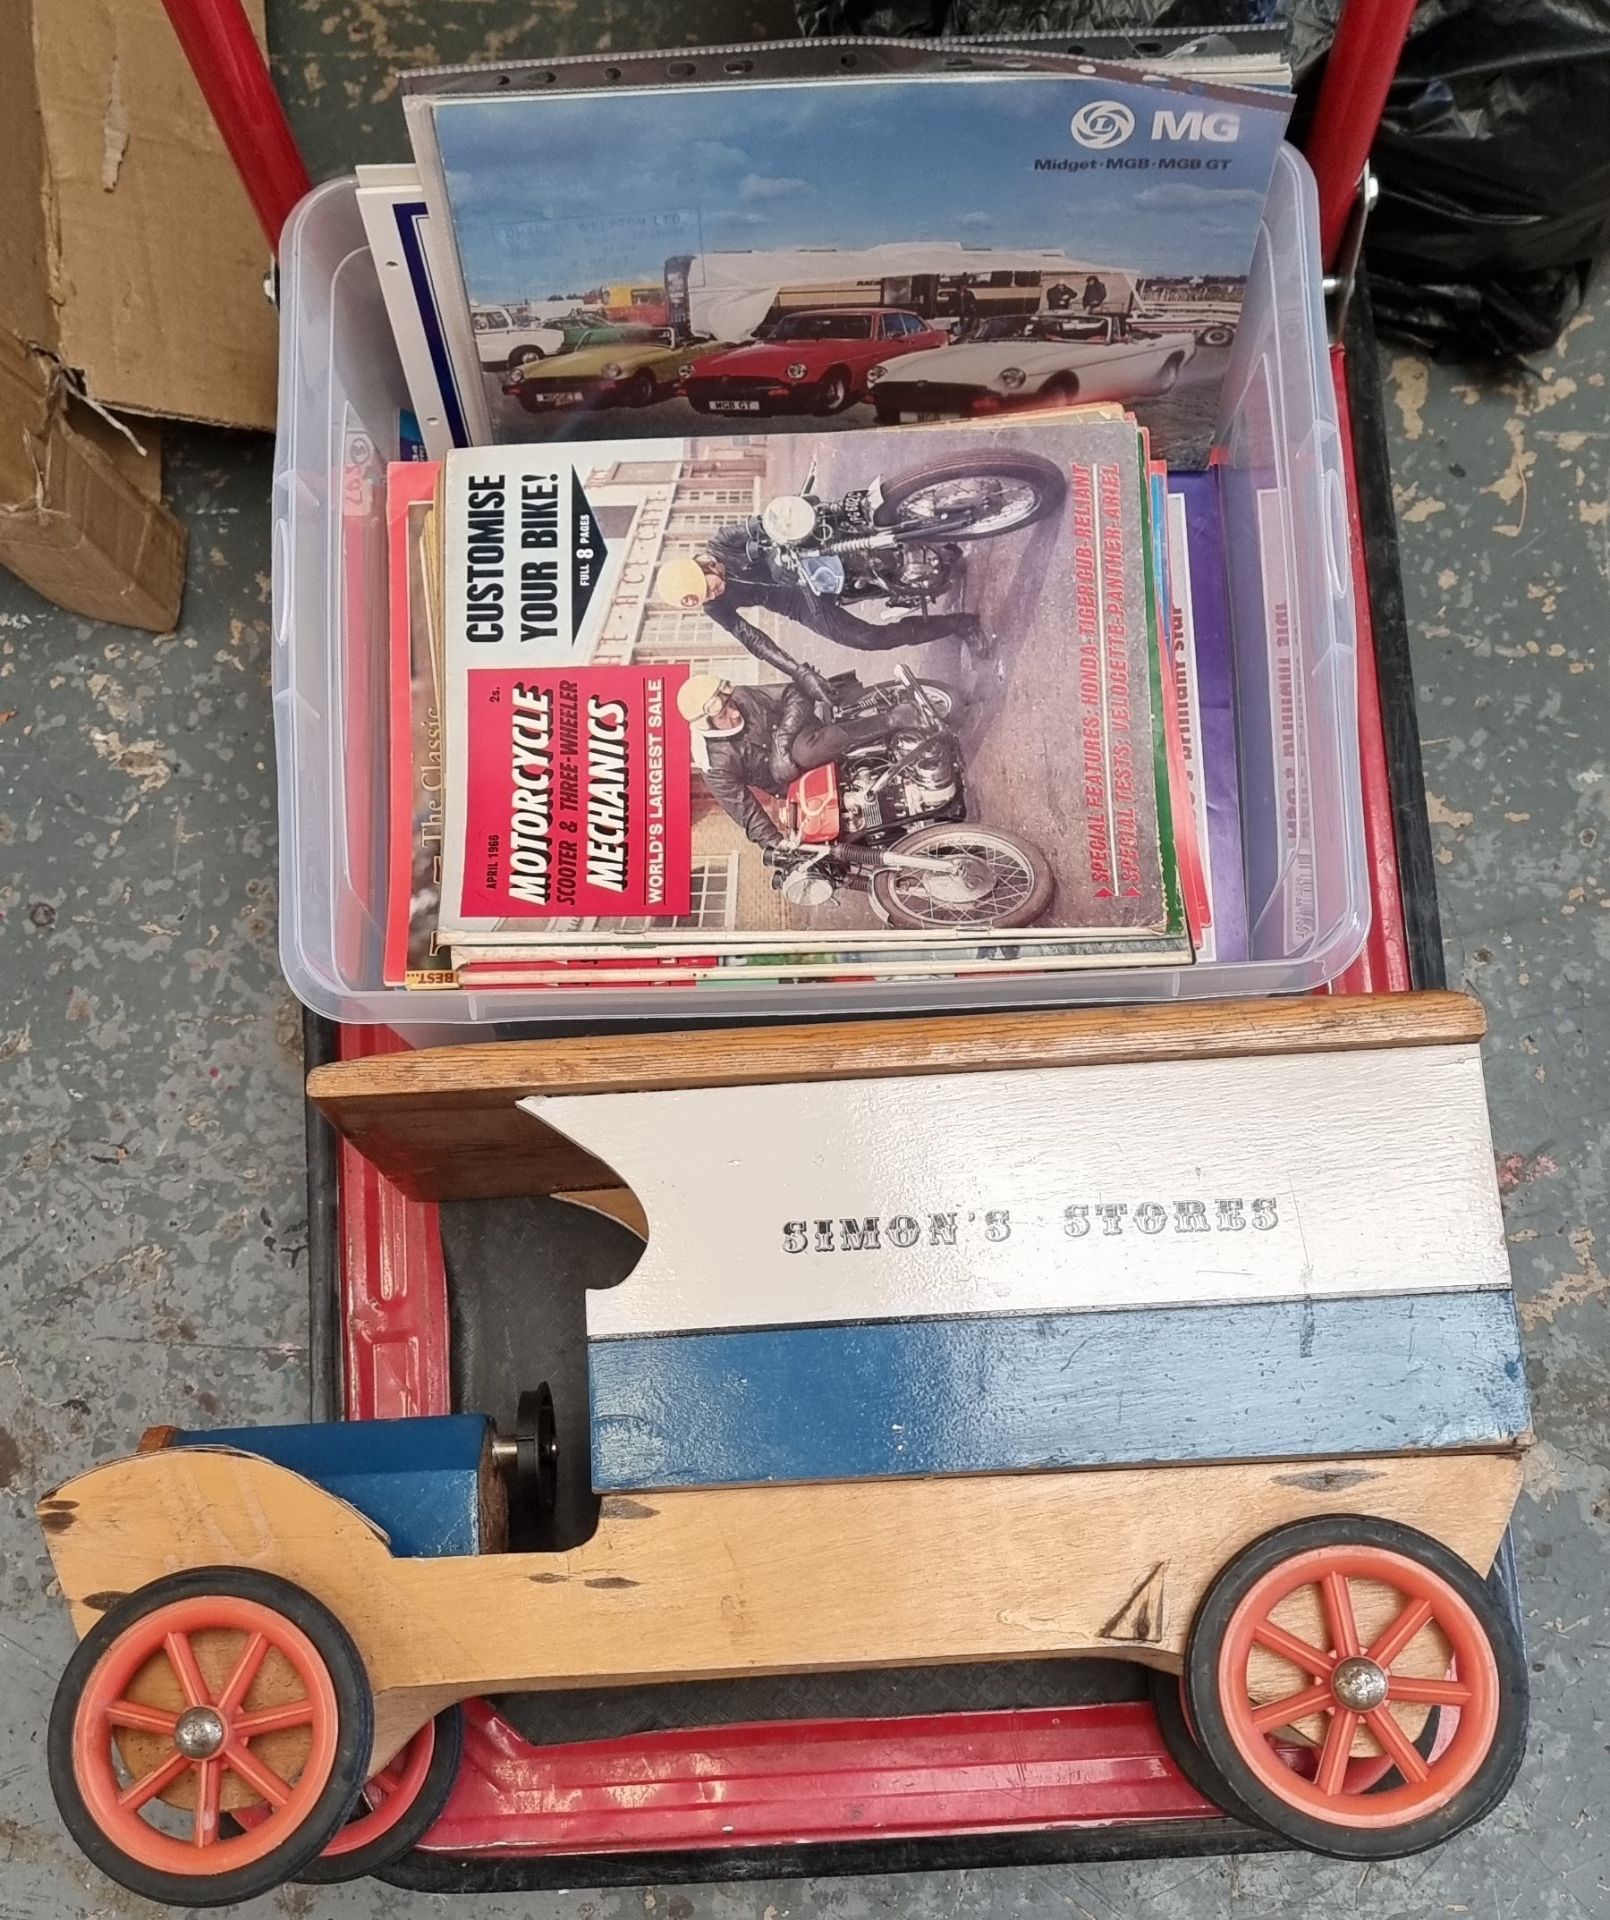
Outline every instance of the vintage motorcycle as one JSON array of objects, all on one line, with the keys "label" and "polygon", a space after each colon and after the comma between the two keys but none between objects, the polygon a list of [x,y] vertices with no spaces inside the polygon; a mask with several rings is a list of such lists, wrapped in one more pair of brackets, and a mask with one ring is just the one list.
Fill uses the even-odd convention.
[{"label": "vintage motorcycle", "polygon": [[814,463],[799,494],[775,497],[761,513],[769,563],[817,597],[856,606],[858,617],[884,623],[929,611],[929,603],[956,585],[964,564],[964,543],[1018,533],[1056,512],[1066,496],[1066,477],[1051,460],[1009,450],[934,462],[885,485],[881,478],[832,502],[818,498]]},{"label": "vintage motorcycle", "polygon": [[948,724],[959,697],[939,681],[921,680],[903,665],[897,680],[864,686],[852,671],[829,678],[833,718],[841,720],[904,710],[911,717],[881,739],[849,751],[839,762],[807,771],[794,780],[773,815],[792,843],[766,850],[775,888],[795,907],[819,907],[842,889],[867,892],[880,919],[893,928],[926,932],[985,932],[1031,925],[1045,912],[1054,891],[1054,875],[1042,851],[1017,836],[968,821],[961,742]]}]

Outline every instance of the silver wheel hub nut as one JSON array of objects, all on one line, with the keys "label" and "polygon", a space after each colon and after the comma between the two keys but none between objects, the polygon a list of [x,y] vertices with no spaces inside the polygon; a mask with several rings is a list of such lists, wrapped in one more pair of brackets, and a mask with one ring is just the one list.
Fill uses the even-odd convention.
[{"label": "silver wheel hub nut", "polygon": [[1388,1674],[1378,1663],[1365,1657],[1360,1656],[1345,1659],[1338,1663],[1331,1677],[1331,1686],[1334,1696],[1343,1707],[1355,1712],[1368,1712],[1381,1706],[1387,1698],[1389,1687]]},{"label": "silver wheel hub nut", "polygon": [[189,1759],[200,1760],[214,1756],[223,1746],[226,1735],[223,1719],[215,1709],[209,1706],[195,1706],[179,1714],[174,1731],[175,1746]]}]

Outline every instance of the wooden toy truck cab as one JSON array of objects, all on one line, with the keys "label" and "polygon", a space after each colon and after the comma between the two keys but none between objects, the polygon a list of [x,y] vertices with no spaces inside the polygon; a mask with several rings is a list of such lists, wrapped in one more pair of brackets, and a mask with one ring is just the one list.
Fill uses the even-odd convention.
[{"label": "wooden toy truck cab", "polygon": [[[312,1090],[349,1134],[417,1192],[566,1191],[630,1216],[626,1176],[653,1229],[631,1279],[590,1301],[597,1533],[563,1554],[505,1551],[503,1446],[479,1417],[165,1437],[171,1444],[84,1473],[41,1504],[41,1520],[82,1642],[64,1676],[49,1734],[53,1783],[73,1837],[109,1875],[151,1897],[200,1906],[245,1898],[292,1877],[366,1870],[428,1826],[450,1785],[456,1702],[486,1693],[931,1663],[1120,1654],[1153,1668],[1180,1762],[1222,1806],[1296,1843],[1355,1859],[1411,1853],[1481,1818],[1506,1792],[1524,1744],[1525,1665],[1509,1616],[1484,1579],[1517,1494],[1526,1415],[1476,1052],[1480,1011],[1456,995],[1317,1002],[469,1049],[321,1071]],[[911,1294],[904,1229],[869,1248],[863,1222],[926,1217],[959,1181],[962,1212],[983,1216],[1010,1187],[1014,1264],[991,1265],[988,1236],[924,1264],[930,1296]],[[1264,1198],[1299,1231],[1071,1233],[1069,1208],[1160,1206]],[[779,1320],[778,1276],[800,1272],[786,1225],[857,1220],[861,1277],[851,1295],[825,1275]],[[809,1112],[813,1139],[842,1139],[779,1215],[754,1098]],[[923,1100],[923,1150],[867,1167],[848,1153],[877,1115]],[[728,1183],[719,1244],[682,1191],[676,1140],[692,1140]],[[1115,1185],[1114,1140],[1165,1109],[1130,1200]],[[825,1393],[832,1431],[794,1419]]]}]

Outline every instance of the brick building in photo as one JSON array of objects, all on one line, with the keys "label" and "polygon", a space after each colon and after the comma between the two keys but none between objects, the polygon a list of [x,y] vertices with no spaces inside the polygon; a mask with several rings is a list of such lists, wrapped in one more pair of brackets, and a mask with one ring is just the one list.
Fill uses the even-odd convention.
[{"label": "brick building in photo", "polygon": [[[588,500],[612,555],[622,555],[613,582],[609,611],[590,659],[598,665],[686,662],[691,672],[714,672],[736,684],[779,685],[782,677],[765,667],[704,614],[664,608],[653,600],[654,581],[666,560],[692,556],[720,526],[760,511],[766,455],[762,439],[736,436],[719,442],[666,442],[663,456],[601,465],[583,475]],[[739,926],[754,932],[785,931],[797,923],[770,885],[769,872],[757,859],[739,860],[749,842],[713,799],[696,771],[692,777],[692,862],[690,911],[685,915],[613,922],[623,930],[706,929],[716,934]],[[587,920],[555,921],[554,931],[598,924]],[[761,612],[755,623],[775,633],[777,616]]]}]

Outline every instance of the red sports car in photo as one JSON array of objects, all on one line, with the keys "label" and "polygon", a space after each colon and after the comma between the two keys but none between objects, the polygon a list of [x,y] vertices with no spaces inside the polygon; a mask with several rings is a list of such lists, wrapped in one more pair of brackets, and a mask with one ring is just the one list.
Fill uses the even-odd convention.
[{"label": "red sports car in photo", "polygon": [[784,315],[761,340],[704,358],[682,385],[687,398],[699,412],[744,415],[801,412],[835,414],[867,396],[867,377],[872,368],[900,355],[946,346],[950,336],[908,310],[866,307],[800,311]]}]

